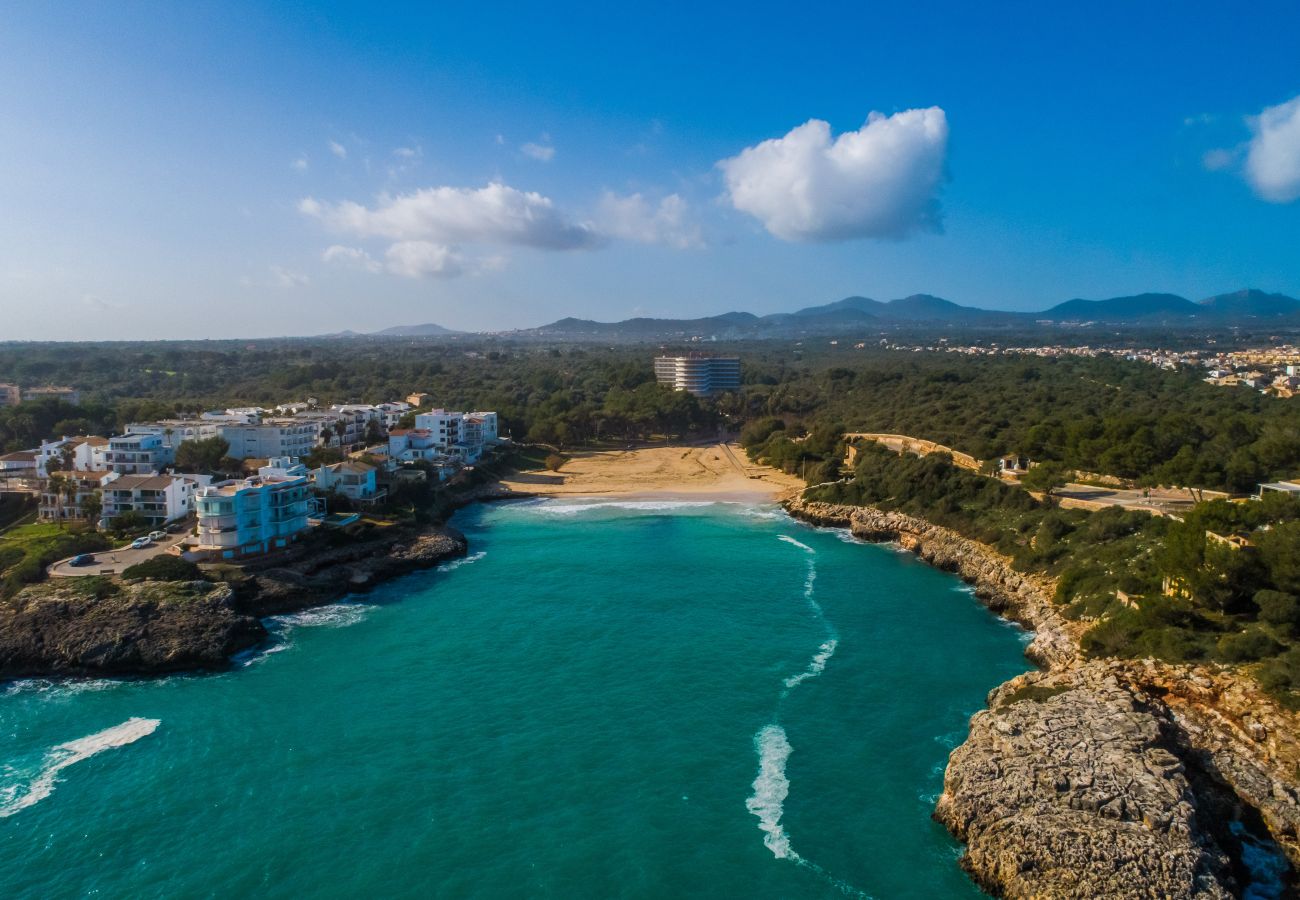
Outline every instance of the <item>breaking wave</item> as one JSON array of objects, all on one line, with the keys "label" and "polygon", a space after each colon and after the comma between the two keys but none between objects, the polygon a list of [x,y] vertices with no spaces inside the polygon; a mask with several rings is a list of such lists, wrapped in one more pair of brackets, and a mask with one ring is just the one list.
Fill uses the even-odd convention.
[{"label": "breaking wave", "polygon": [[297,612],[271,617],[269,622],[285,628],[298,627],[345,627],[361,622],[374,607],[368,604],[346,601]]},{"label": "breaking wave", "polygon": [[486,551],[478,551],[478,552],[440,564],[436,570],[440,572],[449,572],[461,567],[472,564],[486,556]]},{"label": "breaking wave", "polygon": [[0,789],[0,817],[9,817],[40,802],[52,793],[58,781],[58,775],[64,769],[104,751],[128,745],[154,732],[160,724],[160,720],[134,717],[120,724],[88,736],[55,746],[47,753],[44,766],[25,788]]},{"label": "breaking wave", "polygon": [[544,501],[524,507],[533,511],[550,515],[571,516],[610,509],[650,512],[656,512],[709,507],[717,505],[717,501],[694,501],[680,500],[638,501],[624,500],[622,501],[596,501],[584,503],[556,503],[549,501]]}]

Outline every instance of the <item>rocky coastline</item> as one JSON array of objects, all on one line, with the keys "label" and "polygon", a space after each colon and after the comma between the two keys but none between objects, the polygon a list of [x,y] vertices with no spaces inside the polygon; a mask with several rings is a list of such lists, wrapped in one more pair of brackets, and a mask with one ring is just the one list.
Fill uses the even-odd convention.
[{"label": "rocky coastline", "polygon": [[[284,553],[222,574],[224,580],[185,582],[128,582],[117,585],[75,578],[53,579],[28,587],[0,605],[0,680],[47,676],[144,676],[186,671],[210,671],[228,668],[231,658],[270,639],[261,619],[331,603],[348,595],[365,592],[385,582],[467,554],[465,536],[443,524],[378,528],[371,535],[324,548],[317,543],[297,545]],[[454,493],[435,513],[442,522],[456,509],[472,503],[526,496],[488,483]]]},{"label": "rocky coastline", "polygon": [[[964,578],[990,609],[1036,632],[1026,655],[1040,666],[991,691],[987,708],[972,717],[970,736],[950,756],[935,817],[967,846],[961,864],[981,886],[995,895],[1016,898],[1041,897],[1211,898],[1240,896],[1247,884],[1273,879],[1285,886],[1300,863],[1300,740],[1300,717],[1276,704],[1247,675],[1227,668],[1165,664],[1152,660],[1088,660],[1078,650],[1079,625],[1062,617],[1052,602],[1053,583],[1019,573],[994,549],[914,517],[873,509],[793,500],[786,507],[793,516],[817,526],[845,528],[861,540],[898,543],[927,562]],[[1271,839],[1275,846],[1262,845],[1251,832]]]}]

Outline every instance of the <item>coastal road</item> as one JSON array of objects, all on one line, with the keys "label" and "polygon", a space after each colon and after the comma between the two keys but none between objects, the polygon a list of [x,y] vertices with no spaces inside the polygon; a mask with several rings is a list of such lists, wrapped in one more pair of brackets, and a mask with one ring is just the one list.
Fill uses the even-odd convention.
[{"label": "coastal road", "polygon": [[186,538],[188,533],[188,528],[177,534],[169,534],[166,539],[139,550],[124,548],[93,553],[96,562],[87,566],[75,567],[68,565],[72,557],[56,562],[49,567],[48,574],[53,577],[69,577],[99,575],[119,575],[128,567],[160,555]]}]

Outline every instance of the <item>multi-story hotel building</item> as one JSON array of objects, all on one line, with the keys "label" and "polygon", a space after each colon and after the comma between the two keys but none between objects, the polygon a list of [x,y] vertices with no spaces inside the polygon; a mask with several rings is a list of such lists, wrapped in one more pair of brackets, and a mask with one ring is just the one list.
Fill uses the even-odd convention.
[{"label": "multi-story hotel building", "polygon": [[718,392],[740,389],[740,361],[738,357],[718,356],[692,353],[687,355],[656,357],[654,361],[656,379],[660,383],[699,396],[707,396]]}]

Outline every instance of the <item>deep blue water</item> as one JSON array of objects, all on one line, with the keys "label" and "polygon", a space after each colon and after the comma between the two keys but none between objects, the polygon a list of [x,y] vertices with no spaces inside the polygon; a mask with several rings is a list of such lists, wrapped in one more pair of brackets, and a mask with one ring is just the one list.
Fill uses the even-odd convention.
[{"label": "deep blue water", "polygon": [[985,611],[958,581],[901,553],[795,523],[771,507],[661,503],[594,504],[546,501],[470,508],[454,520],[472,541],[469,559],[400,580],[351,602],[276,620],[277,642],[228,673],[151,681],[19,682],[0,691],[0,897],[388,896],[609,898],[614,897],[978,897],[956,862],[960,847],[930,817],[946,758],[991,687],[1025,669],[1022,634]]}]

